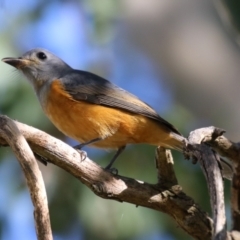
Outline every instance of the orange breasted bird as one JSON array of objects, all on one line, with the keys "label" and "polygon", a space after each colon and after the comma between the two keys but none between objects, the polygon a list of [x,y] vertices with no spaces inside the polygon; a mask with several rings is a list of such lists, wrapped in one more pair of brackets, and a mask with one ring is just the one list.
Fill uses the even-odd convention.
[{"label": "orange breasted bird", "polygon": [[112,149],[117,149],[116,154],[106,168],[108,170],[127,144],[135,144],[142,143],[174,149],[182,151],[185,139],[174,126],[159,116],[156,111],[137,97],[103,78],[92,73],[73,69],[61,59],[45,49],[37,48],[27,52],[19,58],[4,58],[2,61],[13,66],[22,72],[27,78],[33,87],[43,110],[47,116],[58,129],[66,135],[76,140],[81,143],[78,148],[88,145],[101,148]]}]

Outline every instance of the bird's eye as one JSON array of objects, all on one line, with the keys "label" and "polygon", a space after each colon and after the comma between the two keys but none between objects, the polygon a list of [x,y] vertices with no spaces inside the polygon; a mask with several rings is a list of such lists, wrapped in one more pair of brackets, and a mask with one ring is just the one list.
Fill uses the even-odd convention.
[{"label": "bird's eye", "polygon": [[47,57],[45,53],[43,52],[39,52],[38,51],[37,56],[40,60],[45,60]]}]

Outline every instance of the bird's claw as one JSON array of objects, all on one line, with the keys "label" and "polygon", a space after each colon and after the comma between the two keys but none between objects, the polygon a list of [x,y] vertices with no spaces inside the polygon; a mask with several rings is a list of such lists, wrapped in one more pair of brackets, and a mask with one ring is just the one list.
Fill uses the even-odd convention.
[{"label": "bird's claw", "polygon": [[105,170],[113,174],[114,175],[118,175],[118,170],[115,168],[107,168],[106,166]]},{"label": "bird's claw", "polygon": [[81,158],[81,162],[85,160],[87,157],[87,152],[85,151],[83,151],[77,148],[74,149],[79,153],[79,154]]}]

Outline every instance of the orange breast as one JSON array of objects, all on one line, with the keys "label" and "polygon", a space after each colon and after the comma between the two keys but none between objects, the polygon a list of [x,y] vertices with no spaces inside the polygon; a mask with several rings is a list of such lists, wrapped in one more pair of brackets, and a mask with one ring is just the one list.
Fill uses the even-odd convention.
[{"label": "orange breast", "polygon": [[132,143],[147,143],[153,145],[158,145],[162,144],[166,141],[168,141],[169,133],[156,122],[146,117],[137,114],[133,114],[126,111],[98,105],[85,102],[86,101],[77,101],[72,98],[71,95],[65,92],[59,80],[55,80],[52,84],[48,96],[47,105],[43,107],[46,114],[56,127],[66,135],[80,142],[86,142],[99,137],[105,139],[96,143],[92,146],[107,148],[117,148]]}]

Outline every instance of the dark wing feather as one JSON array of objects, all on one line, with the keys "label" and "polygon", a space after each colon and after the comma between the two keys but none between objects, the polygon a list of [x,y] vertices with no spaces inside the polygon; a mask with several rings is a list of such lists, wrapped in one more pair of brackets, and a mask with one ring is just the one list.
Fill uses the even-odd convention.
[{"label": "dark wing feather", "polygon": [[158,122],[165,125],[168,129],[175,133],[180,134],[175,127],[162,118],[148,105],[135,96],[121,88],[102,78],[94,74],[88,72],[75,70],[62,78],[64,85],[65,89],[75,100],[88,102],[114,108],[118,108],[127,111],[145,116]]}]

